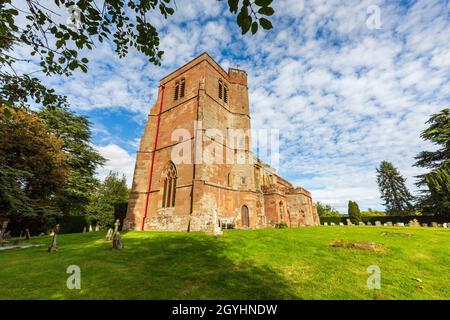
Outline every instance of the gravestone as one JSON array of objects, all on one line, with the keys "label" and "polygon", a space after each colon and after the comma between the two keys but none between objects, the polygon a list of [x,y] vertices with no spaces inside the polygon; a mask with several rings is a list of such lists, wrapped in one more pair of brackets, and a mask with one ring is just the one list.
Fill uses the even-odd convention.
[{"label": "gravestone", "polygon": [[330,226],[335,226],[336,225],[333,221],[332,223],[331,221]]},{"label": "gravestone", "polygon": [[402,222],[398,222],[397,224],[396,222],[396,226],[403,227],[406,225]]},{"label": "gravestone", "polygon": [[442,226],[444,228],[448,228],[448,224],[447,223],[443,223]]},{"label": "gravestone", "polygon": [[324,222],[324,226],[328,226],[328,223],[326,222]]},{"label": "gravestone", "polygon": [[372,224],[369,220],[366,225],[371,226],[372,226]]},{"label": "gravestone", "polygon": [[339,221],[339,226],[344,226],[344,223],[340,222]]},{"label": "gravestone", "polygon": [[53,252],[58,251],[57,244],[57,239],[60,228],[60,226],[61,225],[57,224],[54,229],[53,232],[53,236],[52,240],[51,245],[48,249],[48,252]]},{"label": "gravestone", "polygon": [[218,223],[217,212],[217,208],[213,208],[212,221],[212,234],[216,236],[218,235],[222,235],[223,233],[223,231],[221,229],[221,228]]},{"label": "gravestone", "polygon": [[113,229],[111,228],[109,228],[107,232],[107,234],[105,238],[106,241],[111,241],[113,237]]},{"label": "gravestone", "polygon": [[120,220],[118,219],[116,219],[116,221],[114,225],[115,225],[114,232],[114,234],[118,232],[119,230],[120,224]]},{"label": "gravestone", "polygon": [[414,219],[410,221],[409,224],[410,227],[419,227],[420,225],[417,219]]},{"label": "gravestone", "polygon": [[362,221],[361,220],[358,224],[360,225],[358,226],[365,226],[365,223]]},{"label": "gravestone", "polygon": [[99,225],[96,224],[95,226],[95,230],[96,232],[99,231]]},{"label": "gravestone", "polygon": [[438,227],[438,223],[436,222],[431,222],[431,227],[435,227],[436,229]]},{"label": "gravestone", "polygon": [[392,222],[389,221],[384,225],[388,226],[392,226],[393,225]]},{"label": "gravestone", "polygon": [[351,221],[350,219],[346,219],[347,226],[348,225],[354,225]]},{"label": "gravestone", "polygon": [[113,249],[117,250],[121,250],[123,247],[123,245],[121,237],[120,232],[115,232],[113,238]]},{"label": "gravestone", "polygon": [[89,225],[89,232],[92,232],[93,230],[92,225]]},{"label": "gravestone", "polygon": [[85,227],[84,225],[83,230],[83,231],[81,232],[86,233],[86,225]]},{"label": "gravestone", "polygon": [[427,227],[429,226],[425,223],[422,223],[421,226],[423,227]]},{"label": "gravestone", "polygon": [[6,239],[6,229],[8,225],[8,221],[6,219],[2,224],[2,225],[0,233],[0,242],[1,242]]},{"label": "gravestone", "polygon": [[25,228],[25,240],[30,240],[30,236],[31,238],[29,228]]},{"label": "gravestone", "polygon": [[382,225],[380,221],[375,221],[375,226],[381,226]]}]

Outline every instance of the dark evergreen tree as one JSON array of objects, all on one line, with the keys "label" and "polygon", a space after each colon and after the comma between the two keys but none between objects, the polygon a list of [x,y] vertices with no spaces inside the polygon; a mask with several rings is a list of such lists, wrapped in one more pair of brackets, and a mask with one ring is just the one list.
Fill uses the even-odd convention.
[{"label": "dark evergreen tree", "polygon": [[406,180],[394,166],[393,164],[387,161],[382,161],[379,168],[376,169],[377,173],[377,182],[381,193],[381,197],[384,201],[384,205],[386,208],[386,213],[389,215],[410,215],[414,213],[413,202],[414,198],[409,191],[405,184]]},{"label": "dark evergreen tree", "polygon": [[438,147],[436,151],[424,151],[415,157],[416,161],[415,166],[430,169],[432,170],[428,173],[418,176],[417,186],[425,188],[421,190],[421,195],[419,196],[417,205],[425,214],[431,214],[450,215],[450,196],[449,187],[450,165],[450,109],[446,108],[439,113],[431,116],[427,123],[430,126],[422,132],[421,137],[425,140],[430,141]]},{"label": "dark evergreen tree", "polygon": [[353,223],[358,224],[361,220],[362,222],[361,216],[361,212],[357,203],[351,200],[349,200],[348,207],[348,213],[349,217],[352,222]]},{"label": "dark evergreen tree", "polygon": [[77,115],[67,108],[63,107],[44,107],[38,114],[41,119],[46,123],[48,130],[60,138],[63,142],[62,150],[66,155],[66,160],[68,171],[67,177],[63,186],[59,191],[55,199],[59,207],[64,214],[81,214],[85,213],[85,206],[89,203],[90,198],[96,187],[97,182],[94,176],[97,167],[104,164],[105,160],[91,145],[91,136],[90,123],[86,117]]}]

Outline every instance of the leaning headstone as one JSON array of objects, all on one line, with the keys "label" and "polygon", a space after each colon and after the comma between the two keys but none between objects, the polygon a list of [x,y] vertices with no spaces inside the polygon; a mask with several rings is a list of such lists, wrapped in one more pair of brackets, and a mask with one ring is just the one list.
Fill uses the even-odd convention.
[{"label": "leaning headstone", "polygon": [[444,228],[448,228],[448,224],[447,223],[443,223],[442,226]]},{"label": "leaning headstone", "polygon": [[113,237],[113,249],[117,250],[121,250],[123,247],[123,245],[121,237],[120,232],[116,232]]},{"label": "leaning headstone", "polygon": [[111,229],[108,229],[107,234],[105,238],[106,241],[111,241],[113,237],[113,229],[109,228]]},{"label": "leaning headstone", "polygon": [[324,224],[324,226],[328,226],[328,222],[324,222],[323,226]]},{"label": "leaning headstone", "polygon": [[339,221],[339,226],[344,226],[344,223],[340,222]]},{"label": "leaning headstone", "polygon": [[25,228],[25,240],[30,240],[30,232],[28,228]]},{"label": "leaning headstone", "polygon": [[2,242],[6,237],[6,229],[8,225],[8,221],[6,219],[2,224],[0,236],[0,242]]},{"label": "leaning headstone", "polygon": [[53,252],[58,251],[57,244],[57,239],[60,227],[59,224],[57,224],[53,231],[53,236],[51,245],[48,249],[48,252]]},{"label": "leaning headstone", "polygon": [[375,225],[377,226],[381,226],[382,225],[380,221],[375,221]]},{"label": "leaning headstone", "polygon": [[435,227],[436,229],[438,227],[438,223],[436,222],[431,222],[431,227]]},{"label": "leaning headstone", "polygon": [[365,223],[362,221],[361,221],[357,224],[360,226],[365,226]]}]

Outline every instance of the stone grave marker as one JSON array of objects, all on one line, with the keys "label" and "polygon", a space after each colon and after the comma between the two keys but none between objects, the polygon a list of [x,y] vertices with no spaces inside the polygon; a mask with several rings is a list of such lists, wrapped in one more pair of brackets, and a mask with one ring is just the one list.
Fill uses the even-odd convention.
[{"label": "stone grave marker", "polygon": [[414,219],[410,221],[409,224],[410,227],[419,227],[420,225],[417,219]]},{"label": "stone grave marker", "polygon": [[61,225],[57,224],[54,229],[53,232],[53,236],[52,240],[51,245],[48,249],[48,252],[53,252],[58,251],[57,244],[57,239],[60,228],[60,226]]},{"label": "stone grave marker", "polygon": [[332,223],[331,221],[330,226],[335,226],[336,225],[333,221]]},{"label": "stone grave marker", "polygon": [[361,221],[357,224],[360,226],[365,226],[366,224],[362,221]]},{"label": "stone grave marker", "polygon": [[438,223],[436,222],[431,222],[431,227],[435,227],[436,229],[438,227]]},{"label": "stone grave marker", "polygon": [[92,225],[89,225],[89,232],[92,232],[93,230]]},{"label": "stone grave marker", "polygon": [[87,229],[85,225],[83,228],[83,231],[81,232],[86,233]]},{"label": "stone grave marker", "polygon": [[99,231],[99,226],[97,223],[95,226],[95,230],[96,232]]},{"label": "stone grave marker", "polygon": [[351,221],[350,219],[346,219],[347,226],[348,225],[354,225]]},{"label": "stone grave marker", "polygon": [[396,222],[396,226],[403,227],[406,225],[402,222],[398,222],[397,224]]},{"label": "stone grave marker", "polygon": [[2,226],[0,232],[0,243],[6,239],[6,229],[8,225],[8,221],[6,219],[4,222],[3,220]]},{"label": "stone grave marker", "polygon": [[393,225],[392,222],[389,221],[384,225],[388,226],[392,226]]},{"label": "stone grave marker", "polygon": [[328,223],[326,222],[324,222],[324,226],[328,226]]},{"label": "stone grave marker", "polygon": [[442,226],[444,228],[448,228],[448,224],[447,223],[443,223]]},{"label": "stone grave marker", "polygon": [[425,223],[422,223],[421,226],[423,227],[427,227],[429,226]]},{"label": "stone grave marker", "polygon": [[372,224],[369,220],[366,225],[371,226],[372,226]]},{"label": "stone grave marker", "polygon": [[31,238],[29,228],[25,228],[25,240],[30,240],[30,236]]},{"label": "stone grave marker", "polygon": [[375,221],[375,226],[381,226],[382,225],[380,221]]},{"label": "stone grave marker", "polygon": [[111,241],[113,237],[113,229],[111,228],[109,228],[107,232],[107,234],[105,238],[106,241]]},{"label": "stone grave marker", "polygon": [[340,222],[339,221],[339,226],[344,226],[344,223]]},{"label": "stone grave marker", "polygon": [[120,233],[121,232],[115,232],[113,238],[113,249],[117,250],[121,250],[123,248],[123,244],[122,239]]}]

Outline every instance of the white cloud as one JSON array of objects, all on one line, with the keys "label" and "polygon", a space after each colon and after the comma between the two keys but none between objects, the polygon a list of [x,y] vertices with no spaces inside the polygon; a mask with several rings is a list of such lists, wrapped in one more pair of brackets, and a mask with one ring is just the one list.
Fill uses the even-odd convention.
[{"label": "white cloud", "polygon": [[135,162],[135,158],[134,155],[130,155],[128,152],[117,145],[113,144],[110,144],[105,146],[97,146],[95,147],[100,153],[107,161],[105,165],[97,170],[97,174],[98,178],[102,180],[108,175],[110,171],[119,172],[117,173],[125,175],[127,181],[127,185],[130,187],[132,183],[133,174]]}]

